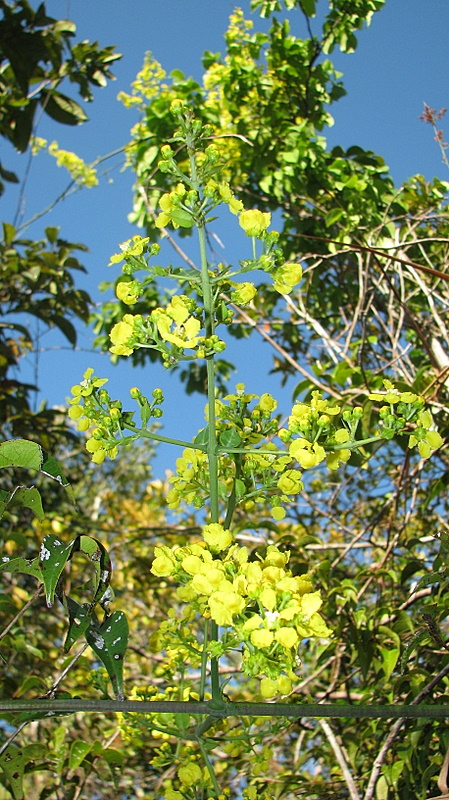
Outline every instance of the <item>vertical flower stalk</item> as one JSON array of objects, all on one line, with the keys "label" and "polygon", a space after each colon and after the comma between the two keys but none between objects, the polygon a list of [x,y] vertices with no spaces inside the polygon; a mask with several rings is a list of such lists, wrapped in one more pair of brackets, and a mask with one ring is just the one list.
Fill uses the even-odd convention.
[{"label": "vertical flower stalk", "polygon": [[[210,488],[210,522],[215,523],[219,521],[218,469],[217,438],[215,415],[215,354],[211,353],[206,359],[207,377],[208,436],[207,448]],[[210,278],[206,242],[206,235],[204,215],[202,213],[197,222],[199,242],[202,290],[205,316],[205,325],[206,339],[214,336],[215,326],[214,303]],[[195,145],[195,138],[190,126],[187,124],[186,143],[189,159],[192,187],[197,192],[200,199],[201,185],[197,169]],[[213,700],[221,701],[221,692],[217,658],[211,658],[211,691]],[[211,639],[217,641],[219,637],[218,626],[216,622],[211,619],[210,633]],[[202,666],[202,682],[205,676],[205,664],[203,659]]]}]

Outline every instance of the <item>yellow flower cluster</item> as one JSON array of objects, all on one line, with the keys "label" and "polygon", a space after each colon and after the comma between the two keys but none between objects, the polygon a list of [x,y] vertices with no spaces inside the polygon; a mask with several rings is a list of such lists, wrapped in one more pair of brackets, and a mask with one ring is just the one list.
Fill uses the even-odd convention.
[{"label": "yellow flower cluster", "polygon": [[328,637],[331,632],[318,612],[322,603],[319,592],[313,590],[310,576],[293,576],[287,565],[290,553],[283,553],[274,545],[268,545],[265,557],[250,562],[247,548],[234,544],[232,534],[217,522],[204,527],[203,540],[187,546],[171,548],[163,546],[156,547],[151,572],[158,577],[171,577],[181,584],[177,592],[179,598],[205,617],[212,618],[219,626],[233,629],[227,640],[232,649],[243,644],[243,669],[246,675],[263,675],[271,682],[260,685],[265,697],[273,696],[280,690],[285,694],[290,693],[295,669],[298,663],[297,649],[301,639]]},{"label": "yellow flower cluster", "polygon": [[168,508],[172,510],[179,508],[181,501],[200,509],[204,504],[209,492],[208,467],[208,461],[207,456],[203,451],[190,448],[186,448],[183,452],[182,456],[176,460],[176,473],[169,478],[172,488],[168,491],[166,499]]},{"label": "yellow flower cluster", "polygon": [[166,76],[165,72],[158,61],[154,58],[150,52],[147,52],[144,57],[144,63],[142,69],[137,75],[135,81],[131,83],[132,91],[131,95],[122,91],[118,95],[117,99],[121,101],[126,108],[141,104],[145,101],[151,100],[159,94],[166,86],[161,83]]},{"label": "yellow flower cluster", "polygon": [[391,381],[385,379],[383,383],[385,391],[381,392],[373,392],[368,395],[369,400],[382,402],[388,404],[381,407],[379,411],[379,415],[386,429],[392,432],[403,430],[409,422],[415,425],[409,438],[408,447],[412,448],[417,447],[420,456],[425,459],[429,458],[433,451],[442,446],[444,440],[435,428],[431,412],[424,408],[424,399],[418,395],[408,391],[402,392],[395,387]]},{"label": "yellow flower cluster", "polygon": [[78,184],[90,188],[98,185],[98,180],[96,171],[93,167],[88,165],[78,156],[73,152],[60,149],[57,142],[53,141],[48,147],[49,154],[56,158],[57,165],[65,167],[69,172],[73,180]]},{"label": "yellow flower cluster", "polygon": [[[116,457],[118,450],[114,435],[115,431],[120,428],[119,421],[121,414],[121,404],[117,403],[106,412],[97,401],[97,390],[101,389],[108,380],[95,377],[93,368],[88,368],[85,372],[81,383],[72,387],[71,392],[74,396],[70,401],[69,417],[77,422],[79,431],[87,431],[91,426],[101,424],[92,431],[92,436],[86,443],[86,448],[91,455],[92,461],[98,464],[102,463],[107,456],[112,459]],[[106,394],[105,390],[101,390]]]},{"label": "yellow flower cluster", "polygon": [[[348,419],[349,427],[336,428],[332,420],[341,414],[341,407],[332,405],[328,400],[322,398],[322,394],[318,391],[313,391],[311,403],[298,403],[293,406],[292,411],[288,424],[288,430],[283,429],[279,433],[281,439],[285,442],[292,441],[289,445],[289,452],[292,457],[305,470],[316,466],[325,460],[329,469],[336,470],[340,464],[348,461],[352,450],[341,446],[351,440],[350,423],[357,423],[362,413],[362,409],[356,409],[349,413]],[[296,434],[300,437],[291,440]]]},{"label": "yellow flower cluster", "polygon": [[[69,400],[70,406],[68,413],[70,419],[77,422],[78,430],[85,432],[92,428],[91,436],[86,443],[86,448],[91,455],[93,463],[101,464],[107,456],[113,460],[118,452],[118,446],[127,444],[138,436],[135,434],[125,437],[123,431],[125,426],[134,431],[134,426],[130,425],[134,412],[122,412],[122,402],[116,400],[112,401],[107,390],[103,388],[108,379],[97,378],[94,374],[94,370],[90,368],[85,371],[82,382],[73,386],[71,390],[73,397]],[[163,412],[159,407],[164,401],[163,392],[159,389],[152,390],[152,402],[144,398],[138,389],[134,387],[129,391],[133,400],[137,401],[140,411],[142,424],[145,428],[150,418],[160,418]]]}]

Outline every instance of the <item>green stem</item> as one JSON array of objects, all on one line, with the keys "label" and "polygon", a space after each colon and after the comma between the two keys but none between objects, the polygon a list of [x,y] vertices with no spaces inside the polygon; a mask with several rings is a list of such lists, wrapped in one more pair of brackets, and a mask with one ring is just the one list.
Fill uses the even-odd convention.
[{"label": "green stem", "polygon": [[[141,438],[148,438],[155,441],[187,447],[204,451],[206,450],[206,446],[196,444],[191,441],[187,441],[175,439],[154,433],[143,428],[137,429],[133,426],[126,423],[122,423],[122,428],[131,431]],[[132,440],[132,436],[127,438]]]},{"label": "green stem", "polygon": [[209,630],[209,620],[205,620],[203,649],[201,661],[201,673],[199,691],[200,702],[204,701],[207,667],[208,658],[207,653],[207,649]]},{"label": "green stem", "polygon": [[[207,375],[208,438],[207,448],[210,488],[210,523],[217,523],[219,519],[219,512],[217,436],[215,417],[215,369],[214,354],[206,359]],[[205,330],[207,338],[213,337],[215,329],[215,315],[214,300],[209,271],[209,265],[207,255],[206,232],[204,218],[202,214],[197,224],[199,242],[201,273],[201,280],[205,318]],[[186,137],[186,141],[189,158],[192,183],[192,188],[200,194],[201,186],[197,171],[194,135],[188,129]],[[218,658],[211,658],[211,667],[212,699],[221,699],[219,677]],[[215,622],[211,622],[211,639],[218,641],[218,627]]]},{"label": "green stem", "polygon": [[218,797],[220,794],[220,788],[217,782],[213,767],[209,758],[208,753],[200,737],[198,737],[197,741],[204,761],[207,769],[210,776],[215,796]]}]

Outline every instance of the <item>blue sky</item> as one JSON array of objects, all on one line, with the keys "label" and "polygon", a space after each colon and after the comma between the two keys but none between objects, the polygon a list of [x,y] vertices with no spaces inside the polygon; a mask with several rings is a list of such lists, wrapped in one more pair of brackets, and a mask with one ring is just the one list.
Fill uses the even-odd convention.
[{"label": "blue sky", "polygon": [[[355,144],[383,155],[397,184],[416,173],[449,179],[430,128],[418,119],[424,102],[437,109],[449,105],[449,59],[447,53],[447,32],[449,28],[449,5],[447,0],[387,0],[385,8],[374,16],[371,28],[360,32],[358,50],[349,56],[335,52],[330,56],[342,75],[348,94],[331,108],[336,123],[326,133],[330,147],[337,144],[347,147]],[[122,146],[129,138],[129,130],[137,119],[135,111],[125,109],[116,99],[118,91],[127,90],[141,66],[145,51],[150,49],[168,72],[176,68],[200,81],[202,73],[201,57],[204,50],[221,51],[229,16],[236,4],[231,0],[132,0],[126,4],[117,0],[49,0],[46,4],[49,15],[70,18],[77,24],[77,37],[98,40],[102,46],[115,44],[124,57],[112,67],[117,79],[95,94],[95,101],[86,108],[91,121],[76,129],[56,125],[44,117],[37,134],[58,141],[60,147],[74,151],[88,161]],[[127,365],[113,367],[105,354],[91,353],[91,332],[79,331],[79,351],[61,350],[61,339],[53,333],[43,339],[37,367],[41,394],[52,404],[62,404],[87,366],[93,366],[97,374],[110,379],[110,393],[126,401],[129,387],[136,384],[150,393],[155,386],[162,386],[167,397],[164,434],[190,439],[202,425],[202,399],[184,397],[175,376],[154,365],[145,371],[132,369]],[[63,238],[88,244],[90,252],[82,259],[89,272],[80,282],[99,301],[98,283],[115,277],[107,265],[110,255],[118,250],[118,244],[138,231],[126,221],[132,202],[132,172],[121,172],[118,159],[113,170],[101,182],[101,187],[72,195],[28,232],[37,238],[45,225],[61,225]],[[246,382],[250,392],[276,391],[277,379],[265,376],[272,358],[268,348],[251,338],[250,342],[239,342],[228,355],[239,362],[238,380]],[[33,164],[26,191],[25,221],[48,204],[67,184],[66,174],[54,166],[49,156],[41,155]],[[240,250],[249,244],[232,229],[220,229],[227,260],[248,256]],[[13,189],[8,189],[1,201],[1,219],[12,222],[16,208]],[[17,159],[8,144],[3,163],[21,172],[26,158]],[[179,453],[163,449],[157,462],[159,471],[168,467]],[[292,32],[301,36],[306,34],[300,14],[291,15]],[[294,380],[281,394],[286,412]],[[249,17],[249,0],[238,4]],[[254,16],[256,28],[268,25]],[[243,372],[247,364],[251,365],[250,377]],[[318,30],[318,24],[312,21],[312,30]],[[30,359],[28,370],[37,365]],[[322,0],[317,7],[328,5]]]}]

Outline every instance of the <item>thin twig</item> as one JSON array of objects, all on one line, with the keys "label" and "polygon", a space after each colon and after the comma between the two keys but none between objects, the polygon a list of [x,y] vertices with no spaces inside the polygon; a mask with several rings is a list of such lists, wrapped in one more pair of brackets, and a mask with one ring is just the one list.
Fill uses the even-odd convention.
[{"label": "thin twig", "polygon": [[342,749],[328,722],[320,718],[319,723],[333,750],[342,772],[351,800],[361,800],[361,798],[356,785],[350,771]]}]

